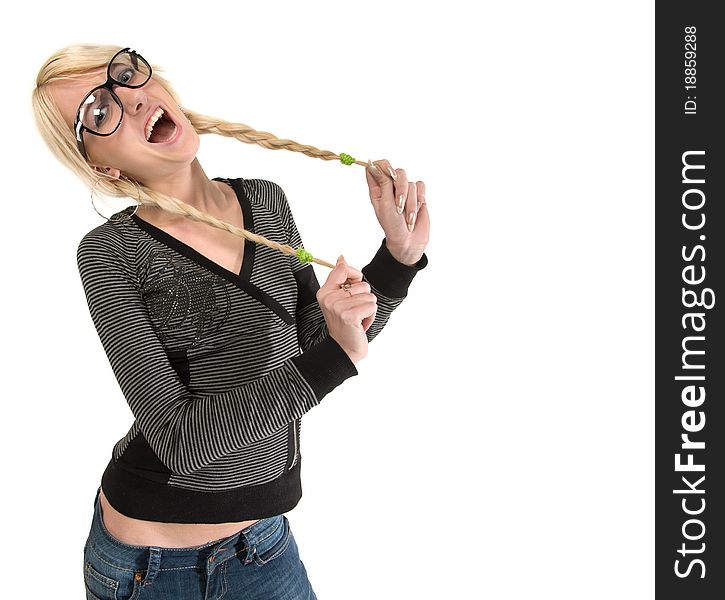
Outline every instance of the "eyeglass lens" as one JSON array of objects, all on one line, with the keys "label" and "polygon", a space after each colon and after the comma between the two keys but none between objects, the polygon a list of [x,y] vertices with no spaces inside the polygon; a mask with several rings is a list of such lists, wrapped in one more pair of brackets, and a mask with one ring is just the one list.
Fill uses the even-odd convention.
[{"label": "eyeglass lens", "polygon": [[[80,109],[80,120],[86,129],[103,134],[108,134],[114,131],[120,122],[122,114],[122,108],[108,88],[99,88],[88,95]],[[139,55],[123,52],[114,58],[109,67],[110,78],[115,82],[127,87],[139,87],[147,82],[150,76],[150,67]]]}]

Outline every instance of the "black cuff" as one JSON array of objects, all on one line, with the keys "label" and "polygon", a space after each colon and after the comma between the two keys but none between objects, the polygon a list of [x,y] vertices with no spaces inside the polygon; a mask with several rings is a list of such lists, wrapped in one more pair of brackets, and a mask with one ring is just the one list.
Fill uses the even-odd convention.
[{"label": "black cuff", "polygon": [[405,265],[393,257],[387,247],[385,238],[383,238],[381,246],[370,263],[361,269],[366,280],[375,288],[386,296],[393,298],[403,298],[407,296],[408,289],[417,272],[426,267],[429,260],[424,252],[418,262],[411,266]]},{"label": "black cuff", "polygon": [[321,341],[301,354],[291,359],[297,368],[312,388],[319,401],[326,395],[348,378],[358,374],[356,367],[349,357],[337,342],[329,334]]}]

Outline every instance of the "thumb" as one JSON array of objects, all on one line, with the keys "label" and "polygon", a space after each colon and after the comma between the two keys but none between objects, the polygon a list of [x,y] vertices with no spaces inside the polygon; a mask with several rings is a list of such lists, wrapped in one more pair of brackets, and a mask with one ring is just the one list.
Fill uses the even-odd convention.
[{"label": "thumb", "polygon": [[345,262],[344,256],[340,255],[337,260],[336,265],[329,275],[326,283],[328,283],[332,286],[338,286],[349,280],[351,282],[362,280],[362,273]]},{"label": "thumb", "polygon": [[368,166],[366,169],[366,178],[369,189],[369,195],[371,200],[377,201],[381,199],[382,195],[382,189],[386,184],[385,178],[377,167],[369,160]]}]

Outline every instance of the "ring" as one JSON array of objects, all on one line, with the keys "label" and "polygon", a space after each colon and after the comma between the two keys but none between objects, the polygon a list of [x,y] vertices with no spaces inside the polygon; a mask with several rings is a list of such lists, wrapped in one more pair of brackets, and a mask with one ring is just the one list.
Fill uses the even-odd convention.
[{"label": "ring", "polygon": [[348,290],[350,290],[351,284],[346,282],[347,283],[341,284],[340,283],[340,288],[344,290],[346,292],[351,296],[352,296],[352,293]]}]

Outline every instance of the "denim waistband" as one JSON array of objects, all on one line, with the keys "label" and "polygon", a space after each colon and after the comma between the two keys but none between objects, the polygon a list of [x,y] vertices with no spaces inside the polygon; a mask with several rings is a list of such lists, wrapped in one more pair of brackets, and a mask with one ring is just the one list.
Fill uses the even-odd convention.
[{"label": "denim waistband", "polygon": [[116,567],[122,569],[147,571],[146,584],[150,584],[158,571],[189,568],[206,568],[209,573],[227,560],[236,556],[246,564],[250,563],[253,559],[256,546],[276,532],[278,528],[283,526],[283,515],[264,518],[231,536],[202,545],[182,548],[175,548],[129,545],[118,540],[109,533],[103,522],[99,486],[94,503],[93,522],[87,543],[89,548],[103,560]]}]

